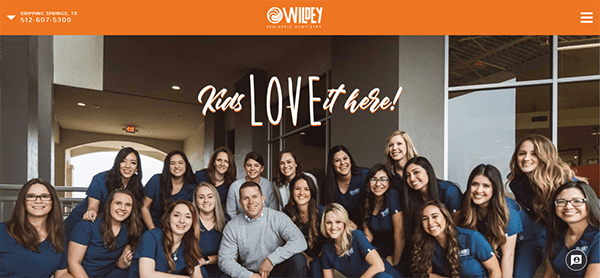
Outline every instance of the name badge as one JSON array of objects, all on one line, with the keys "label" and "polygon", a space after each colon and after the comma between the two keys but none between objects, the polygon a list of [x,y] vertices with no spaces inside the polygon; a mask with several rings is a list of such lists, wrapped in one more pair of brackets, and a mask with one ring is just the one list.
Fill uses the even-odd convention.
[{"label": "name badge", "polygon": [[384,217],[389,214],[389,208],[386,208],[385,210],[381,212],[382,217]]},{"label": "name badge", "polygon": [[465,249],[461,250],[458,252],[460,257],[465,256],[471,255],[470,254],[470,249]]},{"label": "name badge", "polygon": [[353,196],[358,194],[359,192],[360,194],[360,188],[357,188],[357,189],[350,191],[350,195]]}]

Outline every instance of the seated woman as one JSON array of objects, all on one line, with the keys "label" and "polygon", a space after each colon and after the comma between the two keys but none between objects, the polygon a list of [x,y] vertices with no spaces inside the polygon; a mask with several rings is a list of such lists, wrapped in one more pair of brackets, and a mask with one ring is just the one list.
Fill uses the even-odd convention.
[{"label": "seated woman", "polygon": [[333,278],[333,269],[335,269],[347,277],[361,277],[365,278],[378,277],[400,277],[400,273],[390,265],[387,261],[382,259],[376,249],[368,241],[363,232],[353,229],[350,225],[349,216],[344,207],[336,203],[331,203],[325,207],[321,223],[321,233],[332,240],[322,247],[322,253],[323,277],[328,278]]},{"label": "seated woman", "polygon": [[456,227],[449,212],[442,203],[435,201],[427,201],[419,210],[417,215],[421,216],[421,221],[415,223],[416,229],[413,238],[413,259],[411,267],[412,275],[420,277],[484,277],[501,278],[500,266],[491,246],[483,236],[477,231]]},{"label": "seated woman", "polygon": [[198,209],[199,215],[200,235],[199,246],[203,257],[200,261],[202,268],[206,270],[208,277],[221,277],[223,273],[218,266],[218,251],[222,237],[222,233],[226,223],[226,217],[220,204],[221,203],[217,189],[209,183],[204,182],[196,187],[195,193],[194,204]]},{"label": "seated woman", "polygon": [[98,213],[104,209],[104,205],[112,191],[119,188],[126,188],[134,195],[137,203],[141,205],[143,201],[143,187],[141,183],[142,177],[142,167],[139,153],[134,149],[130,147],[123,148],[118,152],[112,167],[109,171],[102,172],[94,176],[86,192],[87,197],[73,209],[65,221],[65,234],[69,238],[73,229],[81,220],[95,221]]},{"label": "seated woman", "polygon": [[375,246],[382,257],[386,259],[390,264],[395,265],[399,262],[405,243],[403,224],[403,216],[399,192],[393,184],[392,175],[383,164],[375,164],[369,171],[366,177],[368,185],[363,195],[360,206],[362,219],[362,228],[368,240]]},{"label": "seated woman", "polygon": [[[589,184],[581,181],[570,181],[560,186],[554,194],[551,209],[554,213],[550,219],[547,231],[546,245],[547,255],[544,277],[597,277],[600,272],[600,207],[595,193]],[[579,264],[576,260],[576,256],[580,259]]]},{"label": "seated woman", "polygon": [[520,206],[513,200],[507,197],[504,191],[501,175],[498,169],[492,165],[481,164],[473,169],[468,179],[467,185],[467,189],[464,195],[463,211],[465,216],[461,227],[478,231],[483,234],[492,247],[499,259],[502,272],[502,277],[507,278],[513,277],[514,256],[517,234],[523,231],[520,215]]},{"label": "seated woman", "polygon": [[227,147],[220,147],[215,150],[211,156],[208,164],[208,168],[198,171],[194,174],[195,176],[196,183],[207,182],[215,186],[218,190],[221,203],[224,209],[226,208],[227,195],[229,190],[229,186],[235,181],[237,175],[234,155]]},{"label": "seated woman", "polygon": [[178,200],[170,205],[162,218],[161,227],[146,231],[142,236],[135,252],[129,273],[129,278],[164,277],[190,277],[194,278],[207,277],[201,273],[199,262],[202,258],[198,244],[200,231],[197,212],[192,203],[184,200]]},{"label": "seated woman", "polygon": [[74,229],[69,243],[68,260],[69,272],[76,277],[126,277],[133,257],[133,251],[142,233],[142,225],[138,210],[134,209],[137,205],[132,193],[125,189],[116,189],[110,194],[103,212],[95,222],[81,221]]},{"label": "seated woman", "polygon": [[273,190],[277,203],[277,210],[282,211],[286,205],[287,205],[291,195],[289,184],[296,176],[298,174],[302,173],[312,179],[314,184],[318,187],[317,181],[314,175],[308,172],[305,172],[303,165],[299,158],[293,150],[289,149],[285,149],[280,152],[277,161],[274,166],[273,173]]},{"label": "seated woman", "polygon": [[57,193],[51,184],[41,179],[32,179],[23,185],[18,195],[12,215],[9,221],[5,223],[0,223],[0,277],[50,277],[54,274],[54,278],[71,277],[67,270],[67,254],[64,242],[64,227],[62,215],[62,208]]},{"label": "seated woman", "polygon": [[249,152],[246,156],[244,162],[244,167],[246,174],[246,176],[237,180],[231,184],[227,195],[226,212],[230,219],[232,219],[239,214],[244,212],[239,203],[239,190],[242,184],[248,181],[252,181],[258,183],[265,198],[265,206],[273,209],[278,210],[277,201],[274,195],[273,189],[270,181],[260,176],[264,170],[264,161],[263,156],[255,152]]},{"label": "seated woman", "polygon": [[147,229],[152,229],[160,225],[162,215],[171,203],[177,200],[182,200],[193,201],[193,195],[196,183],[193,171],[185,154],[180,151],[176,150],[170,152],[164,160],[163,169],[161,174],[156,174],[146,183],[145,190],[144,204],[141,210],[141,216]]},{"label": "seated woman", "polygon": [[292,196],[284,209],[284,211],[300,229],[304,236],[308,245],[308,249],[302,253],[306,258],[308,268],[314,277],[322,277],[322,268],[320,255],[322,246],[325,242],[325,238],[321,234],[319,230],[321,220],[324,207],[318,204],[317,199],[317,189],[312,179],[303,173],[299,173],[290,183],[290,191]]}]

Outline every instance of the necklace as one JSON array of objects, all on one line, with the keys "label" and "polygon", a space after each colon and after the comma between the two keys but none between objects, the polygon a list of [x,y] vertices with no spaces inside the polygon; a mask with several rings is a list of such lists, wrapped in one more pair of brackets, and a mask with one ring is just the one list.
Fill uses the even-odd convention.
[{"label": "necklace", "polygon": [[176,261],[178,260],[177,255],[177,253],[180,247],[181,247],[181,243],[176,250],[172,253],[173,260]]}]

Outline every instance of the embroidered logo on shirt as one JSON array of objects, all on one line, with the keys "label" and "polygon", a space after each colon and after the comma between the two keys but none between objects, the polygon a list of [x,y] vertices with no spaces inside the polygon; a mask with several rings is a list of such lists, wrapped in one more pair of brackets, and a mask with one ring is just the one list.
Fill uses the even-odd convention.
[{"label": "embroidered logo on shirt", "polygon": [[357,189],[350,191],[350,195],[352,196],[356,195],[360,192],[360,188],[357,188]]},{"label": "embroidered logo on shirt", "polygon": [[389,214],[389,208],[387,208],[381,212],[382,217],[384,217]]},{"label": "embroidered logo on shirt", "polygon": [[584,252],[588,249],[588,246],[582,246],[580,247],[576,247],[577,250],[580,250]]},{"label": "embroidered logo on shirt", "polygon": [[464,249],[462,250],[461,250],[458,252],[459,256],[466,256],[470,255],[470,249]]},{"label": "embroidered logo on shirt", "polygon": [[347,256],[351,256],[354,252],[354,250],[352,246],[347,252]]}]

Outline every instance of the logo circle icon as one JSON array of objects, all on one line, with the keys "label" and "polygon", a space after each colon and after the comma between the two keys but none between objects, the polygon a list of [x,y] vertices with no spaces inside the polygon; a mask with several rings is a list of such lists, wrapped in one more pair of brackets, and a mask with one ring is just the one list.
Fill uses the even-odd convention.
[{"label": "logo circle icon", "polygon": [[579,271],[583,270],[586,266],[588,260],[586,254],[582,251],[578,249],[574,249],[570,251],[569,251],[565,257],[565,261],[566,265],[570,270],[575,271]]},{"label": "logo circle icon", "polygon": [[276,7],[273,7],[269,9],[267,13],[267,18],[272,24],[276,24],[279,23],[282,19],[283,18],[283,14],[281,10],[280,9]]}]

